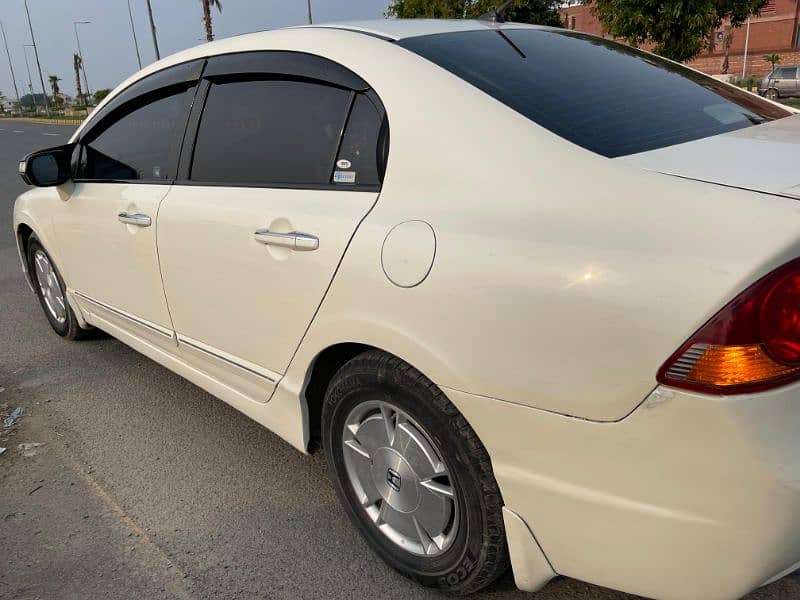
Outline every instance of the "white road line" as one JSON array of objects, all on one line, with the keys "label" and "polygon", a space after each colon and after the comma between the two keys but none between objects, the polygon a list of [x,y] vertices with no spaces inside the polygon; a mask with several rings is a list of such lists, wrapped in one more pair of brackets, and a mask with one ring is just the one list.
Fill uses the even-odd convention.
[{"label": "white road line", "polygon": [[12,130],[13,133],[24,133],[24,131],[20,130]]},{"label": "white road line", "polygon": [[55,133],[42,133],[42,135],[49,136],[58,136],[61,134]]}]

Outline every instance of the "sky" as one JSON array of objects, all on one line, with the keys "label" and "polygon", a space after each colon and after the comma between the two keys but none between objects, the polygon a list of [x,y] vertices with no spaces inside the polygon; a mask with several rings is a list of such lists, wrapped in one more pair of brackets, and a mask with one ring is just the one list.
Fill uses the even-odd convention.
[{"label": "sky", "polygon": [[[49,91],[48,75],[55,74],[63,79],[59,84],[62,91],[70,95],[75,95],[73,55],[77,50],[73,21],[92,21],[78,27],[83,59],[90,90],[114,87],[139,68],[132,35],[127,0],[27,0],[45,83]],[[221,0],[222,12],[212,11],[214,32],[217,39],[250,32],[307,23],[307,0]],[[200,0],[151,0],[157,32],[161,57],[206,42]],[[28,92],[29,81],[24,52],[27,52],[34,92],[41,92],[33,50],[22,46],[31,42],[23,0],[0,0],[0,18],[5,30],[20,97]],[[315,23],[355,19],[382,18],[390,0],[312,0],[312,10]],[[153,62],[155,58],[145,0],[130,0],[143,67]],[[15,96],[5,48],[0,44],[0,91],[10,99]]]}]

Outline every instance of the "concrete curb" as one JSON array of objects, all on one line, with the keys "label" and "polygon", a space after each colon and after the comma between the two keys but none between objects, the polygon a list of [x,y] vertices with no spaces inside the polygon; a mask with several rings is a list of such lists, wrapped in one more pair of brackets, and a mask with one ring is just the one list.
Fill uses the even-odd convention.
[{"label": "concrete curb", "polygon": [[79,125],[83,122],[84,118],[56,118],[52,119],[40,118],[26,118],[22,117],[18,118],[14,117],[15,118],[0,118],[0,122],[9,121],[13,121],[37,123],[61,125]]}]

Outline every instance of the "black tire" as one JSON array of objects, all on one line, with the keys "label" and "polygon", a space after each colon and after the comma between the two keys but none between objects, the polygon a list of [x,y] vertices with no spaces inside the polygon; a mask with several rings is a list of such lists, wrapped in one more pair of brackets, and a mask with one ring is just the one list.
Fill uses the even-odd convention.
[{"label": "black tire", "polygon": [[771,100],[774,101],[778,100],[780,97],[778,90],[774,88],[769,88],[765,94],[766,97]]},{"label": "black tire", "polygon": [[[326,391],[322,416],[323,442],[333,484],[349,518],[381,558],[400,573],[425,586],[460,594],[475,592],[487,586],[507,570],[509,563],[502,513],[502,497],[493,473],[487,451],[465,419],[436,386],[417,370],[395,357],[380,351],[369,351],[352,359],[336,373]],[[376,398],[388,400],[424,428],[424,432],[437,449],[448,467],[456,505],[460,515],[451,545],[437,556],[422,556],[404,550],[380,531],[361,506],[347,473],[342,439],[346,420],[353,409]]]},{"label": "black tire", "polygon": [[50,263],[61,288],[65,294],[67,288],[61,275],[52,259],[34,233],[28,241],[27,250],[27,257],[29,273],[34,289],[46,318],[55,332],[60,336],[70,340],[78,340],[86,337],[92,330],[81,328],[76,316],[66,300],[66,296],[64,294],[65,306],[65,317],[63,322],[59,322],[51,313],[47,306],[39,284],[38,274],[35,264],[35,256],[37,251],[43,252]]}]

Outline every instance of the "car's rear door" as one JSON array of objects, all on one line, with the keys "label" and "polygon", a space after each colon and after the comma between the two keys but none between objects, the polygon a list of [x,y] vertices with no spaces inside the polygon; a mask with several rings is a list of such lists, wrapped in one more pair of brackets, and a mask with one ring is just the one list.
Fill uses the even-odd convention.
[{"label": "car's rear door", "polygon": [[209,58],[183,147],[194,146],[191,160],[181,161],[181,176],[162,204],[158,219],[159,249],[165,290],[183,358],[254,400],[265,402],[277,379],[283,373],[323,297],[355,229],[377,200],[386,137],[385,116],[380,102],[364,81],[340,66],[316,56],[286,52],[257,52]]},{"label": "car's rear door", "polygon": [[794,94],[797,89],[797,67],[781,67],[775,70],[773,86],[780,92],[781,96],[789,96]]},{"label": "car's rear door", "polygon": [[788,95],[797,96],[800,92],[800,67],[794,67],[794,72],[793,76],[794,76],[791,86],[791,90]]},{"label": "car's rear door", "polygon": [[161,281],[156,244],[156,218],[160,204],[176,175],[182,139],[204,61],[194,61],[166,69],[139,81],[122,92],[95,115],[81,134],[75,158],[78,162],[73,191],[69,198],[58,206],[52,217],[70,291],[83,309],[100,325],[118,327],[158,345],[175,348],[174,336]]}]

